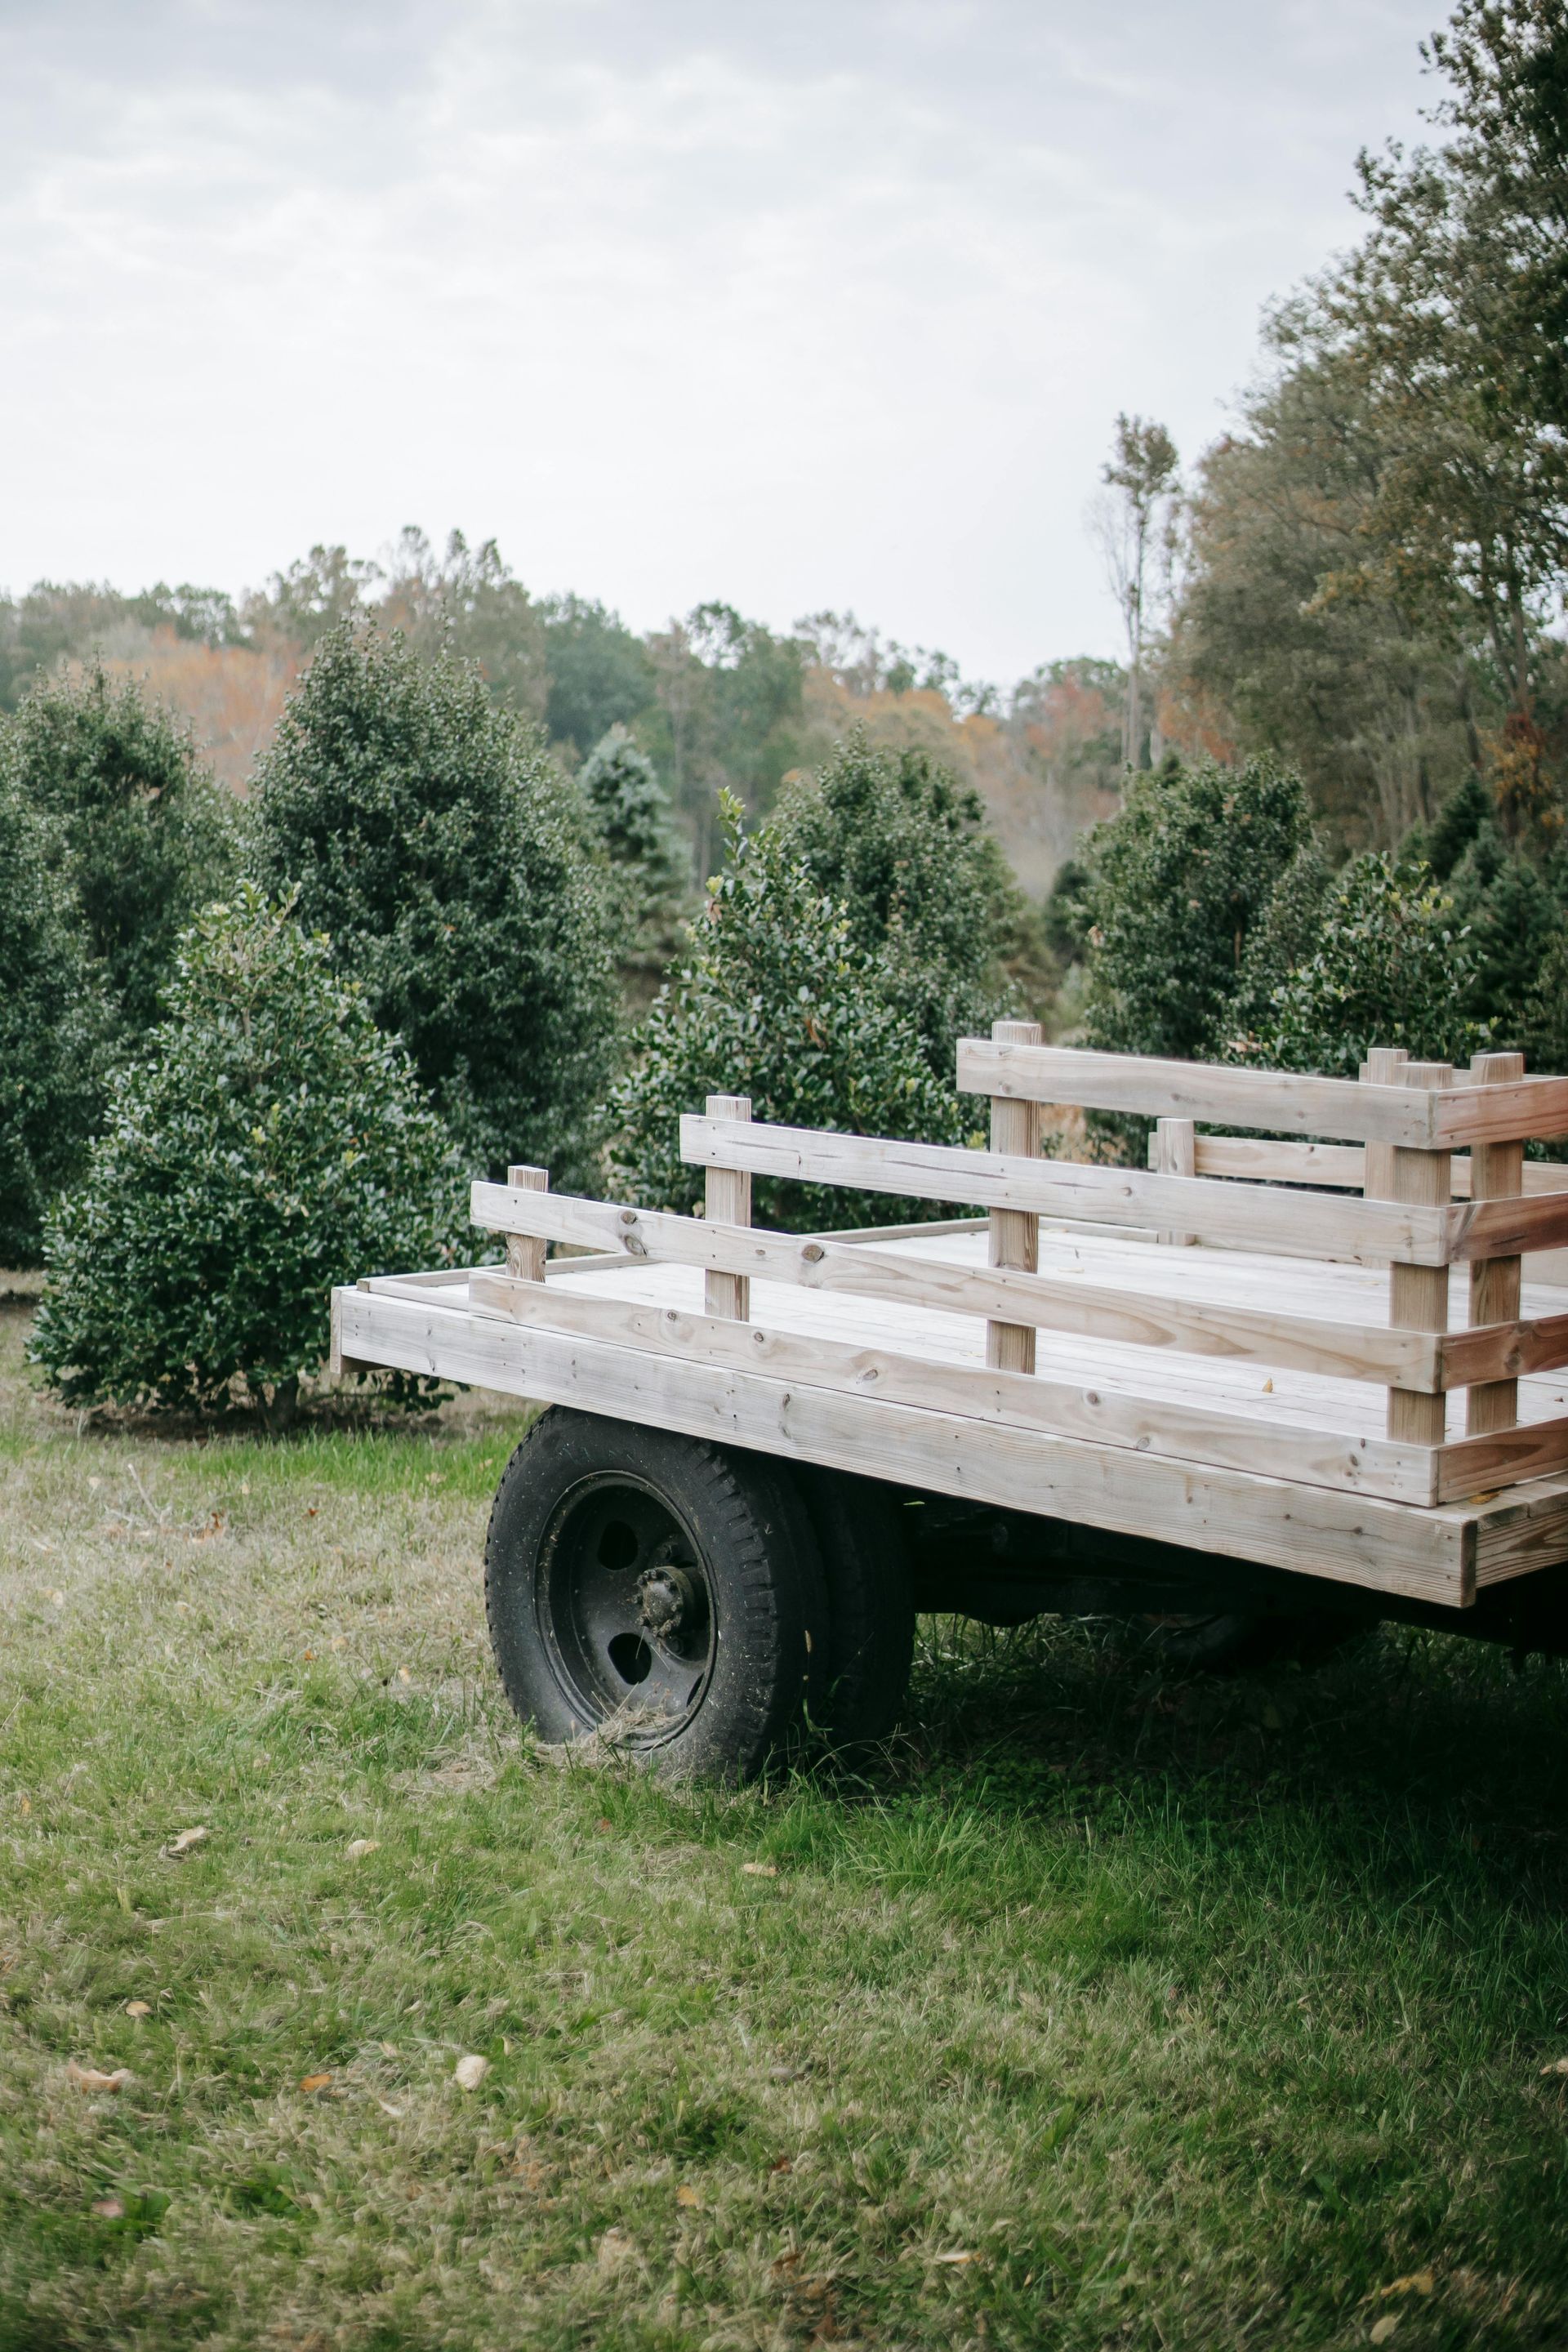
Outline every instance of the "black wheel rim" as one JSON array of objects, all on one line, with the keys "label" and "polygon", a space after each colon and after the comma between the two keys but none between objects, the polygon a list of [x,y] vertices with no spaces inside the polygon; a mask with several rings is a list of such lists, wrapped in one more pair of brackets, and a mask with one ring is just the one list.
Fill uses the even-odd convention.
[{"label": "black wheel rim", "polygon": [[595,1727],[612,1727],[629,1745],[664,1745],[686,1728],[703,1702],[711,1675],[719,1630],[711,1581],[700,1546],[679,1515],[649,1486],[624,1475],[586,1478],[561,1500],[545,1533],[535,1591],[539,1639],[554,1673],[578,1714]]}]

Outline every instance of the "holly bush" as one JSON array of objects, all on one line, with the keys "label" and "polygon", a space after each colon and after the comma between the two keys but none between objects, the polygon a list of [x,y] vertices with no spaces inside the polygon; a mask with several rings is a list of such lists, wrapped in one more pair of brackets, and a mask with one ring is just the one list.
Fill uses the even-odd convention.
[{"label": "holly bush", "polygon": [[78,1172],[100,1094],[100,1059],[108,1014],[65,875],[58,826],[7,779],[0,780],[0,1265],[16,1266],[37,1263],[45,1207],[55,1190]]},{"label": "holly bush", "polygon": [[1131,778],[1122,810],[1091,832],[1080,853],[1087,877],[1079,894],[1089,924],[1084,1036],[1090,1046],[1179,1059],[1213,1057],[1226,1039],[1250,933],[1270,907],[1277,887],[1310,835],[1309,807],[1300,780],[1263,757],[1233,771],[1207,759],[1187,768],[1173,758],[1157,770]]},{"label": "holly bush", "polygon": [[[963,1139],[965,1113],[952,1083],[936,1077],[907,998],[905,967],[889,947],[858,940],[850,913],[790,847],[782,821],[745,834],[740,802],[727,793],[721,798],[729,856],[691,936],[691,959],[659,995],[643,1029],[638,1065],[613,1098],[617,1132],[611,1160],[625,1197],[645,1205],[691,1211],[703,1198],[704,1173],[679,1160],[679,1120],[711,1093],[748,1095],[759,1120],[952,1143]],[[943,1215],[939,1204],[875,1199],[873,1217],[862,1194],[759,1178],[752,1197],[758,1223],[813,1229]]]},{"label": "holly bush", "polygon": [[60,866],[76,903],[88,952],[100,969],[118,1035],[128,1050],[158,1017],[160,992],[172,971],[177,940],[199,908],[225,888],[237,869],[242,824],[235,804],[198,759],[188,729],[164,709],[148,704],[133,680],[114,685],[96,662],[79,677],[53,677],[36,684],[0,734],[0,769],[21,795],[56,821]]},{"label": "holly bush", "polygon": [[888,1001],[908,1014],[921,1038],[928,1066],[940,1087],[952,1087],[956,1041],[964,1034],[987,1034],[993,1020],[1015,1010],[1003,961],[1016,945],[1026,907],[996,839],[986,830],[981,800],[922,751],[873,747],[858,729],[819,773],[787,785],[774,814],[785,856],[804,863],[820,893],[843,908],[852,943],[878,962]]},{"label": "holly bush", "polygon": [[1405,1045],[1414,1057],[1462,1063],[1491,1040],[1489,1027],[1472,1016],[1474,956],[1471,941],[1426,866],[1402,867],[1384,853],[1367,853],[1351,861],[1321,899],[1315,948],[1276,985],[1252,1034],[1231,1045],[1232,1055],[1268,1066],[1354,1077],[1372,1045]]},{"label": "holly bush", "polygon": [[252,883],[242,884],[231,900],[210,906],[181,942],[164,1023],[111,1080],[108,1118],[80,1184],[64,1195],[45,1227],[46,1291],[34,1330],[33,1354],[66,1399],[205,1407],[259,1397],[276,1420],[289,1414],[300,1378],[318,1369],[329,1349],[331,1287],[367,1275],[456,1262],[467,1229],[460,1169],[448,1132],[426,1103],[405,1052],[378,1031],[360,989],[335,973],[325,940],[309,937]]},{"label": "holly bush", "polygon": [[618,1018],[610,948],[613,905],[604,863],[591,845],[582,796],[545,757],[533,730],[491,698],[480,672],[444,646],[433,661],[352,619],[323,637],[258,771],[260,877],[275,893],[297,886],[299,919],[327,937],[338,970],[357,981],[381,1029],[402,1037],[421,1079],[473,1163],[498,1174],[510,1160],[543,1163],[566,1186],[590,1172],[592,1141],[616,1053]]}]

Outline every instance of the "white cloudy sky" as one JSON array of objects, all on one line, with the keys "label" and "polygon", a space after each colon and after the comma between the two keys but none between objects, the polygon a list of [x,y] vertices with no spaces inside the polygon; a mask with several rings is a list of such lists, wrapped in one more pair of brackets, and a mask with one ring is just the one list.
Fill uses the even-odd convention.
[{"label": "white cloudy sky", "polygon": [[0,585],[40,576],[254,582],[320,538],[373,552],[405,521],[494,535],[530,586],[600,594],[641,627],[717,594],[778,625],[829,604],[956,656],[970,674],[1010,679],[1052,654],[1115,648],[1114,624],[1081,520],[1119,407],[1161,416],[1190,455],[1214,434],[1253,360],[1258,308],[1352,234],[1344,192],[1357,146],[1413,131],[1426,98],[1416,44],[1443,11],[1427,0],[0,0]]}]

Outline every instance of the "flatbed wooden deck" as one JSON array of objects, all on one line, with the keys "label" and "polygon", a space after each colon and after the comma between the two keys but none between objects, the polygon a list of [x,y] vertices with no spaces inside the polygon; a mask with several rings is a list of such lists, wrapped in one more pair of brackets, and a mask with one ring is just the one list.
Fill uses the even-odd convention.
[{"label": "flatbed wooden deck", "polygon": [[[537,1170],[474,1189],[475,1223],[511,1234],[507,1266],[371,1281],[334,1296],[335,1344],[340,1359],[428,1373],[985,1502],[1465,1608],[1480,1586],[1568,1559],[1568,1281],[1521,1281],[1519,1267],[1561,1276],[1568,1210],[1562,1172],[1496,1167],[1486,1134],[1568,1119],[1563,1082],[1476,1083],[1443,1096],[1438,1079],[1367,1087],[1034,1050],[1012,1056],[1006,1038],[964,1047],[978,1083],[1047,1098],[1152,1107],[1172,1098],[1279,1129],[1300,1087],[1320,1128],[1366,1138],[1363,1151],[1313,1142],[1197,1137],[1190,1120],[1163,1117],[1152,1174],[1038,1160],[994,1117],[1012,1151],[973,1153],[749,1125],[749,1106],[718,1097],[682,1130],[686,1157],[710,1168],[708,1218],[695,1221],[550,1194]],[[937,1226],[813,1236],[771,1234],[750,1225],[751,1171],[988,1202],[991,1215]],[[1379,1149],[1426,1186],[1379,1180]],[[545,1237],[592,1254],[545,1260]]]}]

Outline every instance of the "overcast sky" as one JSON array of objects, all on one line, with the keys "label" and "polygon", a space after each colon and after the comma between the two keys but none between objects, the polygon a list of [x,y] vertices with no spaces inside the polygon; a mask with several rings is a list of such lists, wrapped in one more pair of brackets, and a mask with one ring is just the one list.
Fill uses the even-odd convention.
[{"label": "overcast sky", "polygon": [[320,539],[374,553],[406,521],[489,536],[531,588],[599,595],[642,628],[715,595],[777,625],[827,605],[956,656],[967,674],[1009,680],[1054,655],[1116,649],[1115,622],[1082,521],[1118,408],[1163,418],[1188,457],[1215,433],[1254,361],[1258,309],[1354,233],[1345,193],[1357,147],[1413,131],[1430,92],[1416,47],[1443,10],[1422,0],[0,0],[0,586],[60,577],[254,583]]}]

